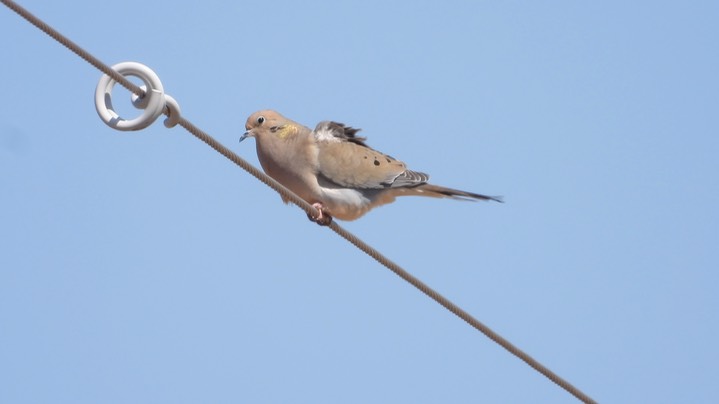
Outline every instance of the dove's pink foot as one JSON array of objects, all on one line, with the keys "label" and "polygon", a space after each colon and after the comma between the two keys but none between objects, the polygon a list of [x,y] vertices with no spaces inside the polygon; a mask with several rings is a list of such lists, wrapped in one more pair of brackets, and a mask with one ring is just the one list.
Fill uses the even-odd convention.
[{"label": "dove's pink foot", "polygon": [[308,218],[312,221],[318,224],[318,225],[325,226],[329,225],[332,221],[332,217],[326,212],[324,206],[318,202],[311,205],[320,213],[317,217],[313,217],[312,215],[308,214]]}]

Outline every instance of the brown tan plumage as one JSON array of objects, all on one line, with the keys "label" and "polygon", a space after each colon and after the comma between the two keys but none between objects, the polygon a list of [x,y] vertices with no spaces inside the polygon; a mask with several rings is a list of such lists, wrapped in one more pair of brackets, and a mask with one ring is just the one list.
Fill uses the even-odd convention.
[{"label": "brown tan plumage", "polygon": [[328,224],[332,217],[344,220],[355,220],[371,209],[394,201],[397,196],[413,195],[450,198],[466,200],[493,200],[501,202],[501,198],[468,192],[429,184],[427,174],[407,169],[405,163],[371,148],[365,142],[365,138],[356,136],[359,130],[336,122],[324,121],[319,123],[314,131],[271,110],[254,112],[247,120],[245,133],[240,140],[250,137],[255,137],[258,158],[265,172],[309,203],[314,205],[321,213],[319,217],[311,219],[321,224]]}]

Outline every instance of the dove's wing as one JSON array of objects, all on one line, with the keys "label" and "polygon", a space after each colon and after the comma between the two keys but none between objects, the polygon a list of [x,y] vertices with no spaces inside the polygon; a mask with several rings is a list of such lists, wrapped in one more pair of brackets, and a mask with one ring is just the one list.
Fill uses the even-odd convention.
[{"label": "dove's wing", "polygon": [[358,130],[339,123],[326,121],[318,124],[314,132],[318,147],[319,174],[326,180],[341,187],[363,189],[381,189],[403,187],[413,187],[426,183],[429,176],[423,173],[407,170],[405,163],[377,151],[367,146],[364,142],[364,138],[355,136]]}]

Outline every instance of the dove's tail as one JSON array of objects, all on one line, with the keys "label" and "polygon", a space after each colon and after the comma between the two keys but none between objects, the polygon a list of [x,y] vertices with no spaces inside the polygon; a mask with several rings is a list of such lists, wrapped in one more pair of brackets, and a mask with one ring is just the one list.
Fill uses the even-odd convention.
[{"label": "dove's tail", "polygon": [[450,188],[425,183],[425,184],[410,188],[406,188],[409,192],[411,189],[411,194],[435,197],[447,197],[460,200],[466,200],[470,201],[477,200],[491,200],[502,203],[504,202],[502,196],[490,196],[468,192]]}]

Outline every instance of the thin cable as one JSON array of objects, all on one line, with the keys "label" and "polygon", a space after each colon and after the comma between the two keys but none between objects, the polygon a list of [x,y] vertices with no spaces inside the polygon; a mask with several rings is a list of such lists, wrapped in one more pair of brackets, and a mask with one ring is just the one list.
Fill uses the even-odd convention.
[{"label": "thin cable", "polygon": [[594,403],[594,401],[580,390],[559,376],[484,324],[420,280],[355,236],[334,222],[329,225],[336,233],[379,262],[404,280],[411,284],[445,308],[463,320],[502,347],[523,361],[556,384],[585,403]]},{"label": "thin cable", "polygon": [[128,90],[141,97],[144,95],[144,91],[125,77],[121,75],[82,48],[71,40],[60,33],[53,28],[13,1],[7,0],[0,0],[5,5],[42,31],[96,68],[109,76]]},{"label": "thin cable", "polygon": [[[346,240],[412,285],[492,340],[578,399],[586,403],[596,403],[590,397],[502,337],[487,326],[456,305],[436,291],[351,233],[333,221],[328,227]],[[256,168],[206,133],[187,120],[181,117],[178,123],[189,132],[265,184],[312,216],[316,216],[319,212],[312,206],[275,180]],[[22,7],[10,0],[0,0],[5,5],[99,70],[111,77],[130,91],[140,96],[145,93],[137,86],[54,29]]]}]

